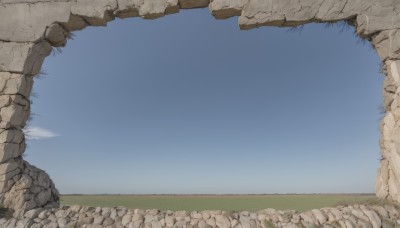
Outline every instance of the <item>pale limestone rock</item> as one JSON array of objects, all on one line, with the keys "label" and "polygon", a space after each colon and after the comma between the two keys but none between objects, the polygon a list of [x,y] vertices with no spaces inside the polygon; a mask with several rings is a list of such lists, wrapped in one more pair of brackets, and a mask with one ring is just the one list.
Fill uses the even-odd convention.
[{"label": "pale limestone rock", "polygon": [[8,161],[4,163],[0,164],[0,174],[6,174],[14,170],[21,168],[21,162],[18,160],[13,160],[15,159]]},{"label": "pale limestone rock", "polygon": [[5,182],[9,182],[11,179],[20,174],[21,171],[18,167],[17,169],[10,171],[6,173],[0,175],[0,182],[4,183]]},{"label": "pale limestone rock", "polygon": [[[341,16],[334,13],[340,10],[340,5],[346,4],[341,1],[337,1],[337,4],[330,4],[325,6],[323,2],[321,6],[319,0],[305,0],[300,2],[295,0],[251,0],[244,6],[242,13],[239,19],[239,24],[242,29],[249,29],[264,26],[296,26],[317,20],[319,11],[327,22],[333,13],[338,21],[347,17],[345,15]],[[328,13],[323,11],[327,8],[331,9]]]},{"label": "pale limestone rock", "polygon": [[41,208],[35,208],[37,209],[33,209],[28,211],[24,214],[24,217],[32,219],[34,219],[39,216],[39,214],[43,212],[43,209]]},{"label": "pale limestone rock", "polygon": [[71,9],[71,14],[79,16],[85,19],[90,25],[97,26],[104,26],[110,21],[114,19],[112,12],[117,9],[117,0],[99,0],[95,1],[89,0],[78,0],[72,4]]},{"label": "pale limestone rock", "polygon": [[24,126],[27,119],[28,119],[29,115],[29,109],[19,105],[9,105],[11,106],[4,107],[0,109],[0,117],[1,121],[7,122],[10,123],[10,126]]},{"label": "pale limestone rock", "polygon": [[207,224],[204,220],[200,220],[198,223],[198,227],[201,228],[211,228],[211,226]]},{"label": "pale limestone rock", "polygon": [[364,37],[368,37],[372,34],[385,30],[400,29],[400,16],[398,12],[396,15],[391,14],[375,16],[373,15],[361,14],[357,16],[357,33]]},{"label": "pale limestone rock", "polygon": [[[31,76],[27,76],[22,74],[11,74],[4,87],[3,88],[2,93],[6,95],[15,95],[19,94],[25,97],[29,97],[32,87],[33,83],[33,79]],[[0,77],[5,74],[6,73],[0,73]]]},{"label": "pale limestone rock", "polygon": [[11,103],[11,96],[7,95],[0,95],[0,108],[3,107],[9,106]]},{"label": "pale limestone rock", "polygon": [[59,227],[65,227],[69,221],[70,220],[68,220],[64,218],[61,218],[57,220],[57,223]]},{"label": "pale limestone rock", "polygon": [[16,224],[16,228],[22,228],[29,227],[34,223],[31,219],[27,218],[26,218],[19,220]]},{"label": "pale limestone rock", "polygon": [[20,179],[17,181],[15,189],[18,190],[29,189],[32,185],[33,181],[31,177],[30,176],[26,174],[22,174]]},{"label": "pale limestone rock", "polygon": [[71,2],[57,2],[53,1],[51,2],[40,2],[33,4],[19,3],[21,4],[0,4],[0,40],[4,41],[21,42],[36,42],[43,39],[46,28],[56,22],[67,22],[70,15]]},{"label": "pale limestone rock", "polygon": [[105,218],[102,225],[105,226],[109,226],[113,224],[114,222],[114,220],[112,218],[108,217],[109,218]]},{"label": "pale limestone rock", "polygon": [[361,219],[356,221],[356,226],[358,227],[369,228],[373,228],[371,224],[368,220],[363,220]]},{"label": "pale limestone rock", "polygon": [[[49,186],[44,187],[44,184],[38,182],[38,177],[43,176],[47,176],[40,179],[46,179],[51,182],[50,178],[41,170],[40,170],[26,162],[22,163],[23,162],[15,161],[19,164],[18,168],[22,170],[22,174],[15,183],[12,185],[10,190],[8,190],[0,200],[3,205],[9,208],[12,208],[17,211],[22,210],[30,210],[38,207],[42,207],[48,204],[53,204],[59,200],[58,191],[54,188],[54,184],[50,182]],[[41,188],[41,190],[36,194],[33,188]]]},{"label": "pale limestone rock", "polygon": [[126,226],[128,223],[132,221],[132,216],[130,215],[124,215],[122,218],[122,225]]},{"label": "pale limestone rock", "polygon": [[139,14],[139,10],[141,3],[140,1],[136,0],[117,0],[118,6],[118,8],[114,13],[117,17],[122,18],[136,17],[140,16]]},{"label": "pale limestone rock", "polygon": [[368,217],[373,227],[374,228],[380,228],[381,226],[381,220],[377,214],[373,210],[369,210],[369,209],[362,205],[361,204],[360,208]]},{"label": "pale limestone rock", "polygon": [[312,210],[312,212],[313,214],[320,224],[321,224],[325,223],[328,219],[326,215],[321,211],[316,209]]},{"label": "pale limestone rock", "polygon": [[[395,201],[400,202],[400,183],[398,179],[397,180],[397,175],[395,175],[395,173],[394,169],[389,169],[389,181],[388,179],[389,195],[390,199],[391,199]],[[392,167],[392,163],[389,164],[391,164],[390,167]]]},{"label": "pale limestone rock", "polygon": [[387,77],[389,77],[393,79],[395,85],[397,85],[396,91],[399,85],[400,87],[400,60],[395,61],[391,60],[389,60],[388,62],[387,60],[387,65],[389,69],[388,68],[388,73]]},{"label": "pale limestone rock", "polygon": [[80,16],[72,15],[71,15],[68,21],[64,23],[60,23],[64,28],[70,32],[78,30],[81,30],[88,26],[89,26],[88,22],[81,17]]},{"label": "pale limestone rock", "polygon": [[359,219],[366,220],[364,221],[369,221],[368,217],[359,209],[357,208],[352,208],[351,211],[352,214]]},{"label": "pale limestone rock", "polygon": [[389,215],[388,212],[383,206],[379,205],[372,205],[372,208],[378,213],[380,218],[385,219],[389,219]]},{"label": "pale limestone rock", "polygon": [[2,163],[14,158],[16,158],[20,156],[20,146],[19,144],[11,143],[2,143],[4,144],[0,144],[0,163]]},{"label": "pale limestone rock", "polygon": [[380,163],[379,169],[378,169],[375,187],[375,190],[377,197],[382,198],[387,198],[389,194],[389,188],[388,184],[389,176],[389,168],[388,170],[389,162],[386,160],[382,160]]},{"label": "pale limestone rock", "polygon": [[400,30],[396,29],[392,30],[386,30],[381,32],[377,35],[372,38],[372,43],[374,47],[379,55],[382,61],[384,61],[388,59],[400,59]]},{"label": "pale limestone rock", "polygon": [[218,19],[224,19],[235,16],[240,16],[242,10],[244,6],[249,0],[214,0],[210,3],[209,7],[213,16]]},{"label": "pale limestone rock", "polygon": [[173,227],[173,224],[174,226],[176,220],[175,219],[173,216],[166,216],[165,218],[165,222],[166,226]]},{"label": "pale limestone rock", "polygon": [[46,57],[50,54],[52,49],[50,44],[48,42],[32,43],[24,43],[4,42],[0,42],[0,71],[5,71],[16,72],[25,74],[34,75],[38,74],[45,57]]},{"label": "pale limestone rock", "polygon": [[140,16],[146,19],[153,19],[161,17],[165,15],[179,12],[178,0],[151,0],[147,1],[143,0],[118,0],[118,4],[119,8],[113,13],[118,17],[123,18]]},{"label": "pale limestone rock", "polygon": [[[24,139],[24,135],[22,131],[23,130],[15,129],[11,129],[3,130],[5,129],[1,130],[0,131],[0,145],[3,144],[7,143],[20,144]],[[1,148],[0,150],[1,152]],[[1,154],[0,156],[1,158]]]},{"label": "pale limestone rock", "polygon": [[94,218],[93,223],[95,225],[101,225],[103,222],[105,218],[103,216],[99,215],[94,215],[93,218]]},{"label": "pale limestone rock", "polygon": [[215,217],[216,223],[216,225],[220,228],[227,228],[231,227],[231,225],[230,220],[226,217],[222,215],[216,215]]},{"label": "pale limestone rock", "polygon": [[155,19],[163,16],[168,13],[173,13],[178,12],[178,0],[152,0],[148,1],[142,0],[140,1],[145,1],[140,5],[139,14],[139,15],[146,19]]},{"label": "pale limestone rock", "polygon": [[308,223],[313,224],[317,224],[317,221],[312,212],[307,212],[300,214],[302,220]]},{"label": "pale limestone rock", "polygon": [[208,218],[210,219],[206,219],[206,223],[210,226],[212,227],[216,227],[216,223],[215,218]]},{"label": "pale limestone rock", "polygon": [[[203,219],[195,219],[198,221],[192,222],[194,213],[189,213],[184,211],[180,211],[176,213],[170,211],[158,212],[154,210],[148,210],[140,211],[140,215],[155,218],[156,215],[163,215],[157,219],[143,223],[139,222],[130,222],[123,226],[123,217],[137,214],[137,210],[123,209],[116,207],[110,209],[105,208],[107,210],[117,211],[118,216],[113,219],[110,217],[103,218],[106,220],[100,224],[94,222],[104,208],[78,207],[74,206],[63,206],[46,210],[31,210],[21,214],[21,216],[10,220],[4,219],[0,219],[0,226],[7,224],[12,224],[12,228],[18,224],[25,224],[26,221],[32,221],[31,227],[58,227],[80,227],[95,228],[112,227],[116,228],[121,227],[149,228],[174,227],[174,228],[183,227],[193,228],[196,227],[200,228],[223,227],[241,228],[276,227],[302,228],[303,227],[311,228],[320,227],[328,228],[337,227],[342,227],[347,228],[346,224],[352,227],[366,227],[364,228],[380,227],[378,221],[374,226],[369,222],[369,218],[363,219],[359,219],[351,215],[351,211],[361,208],[373,217],[377,216],[373,206],[365,206],[355,205],[344,207],[340,206],[336,208],[325,208],[321,209],[324,213],[328,213],[333,210],[342,211],[344,214],[344,219],[330,221],[326,221],[321,224],[302,221],[297,223],[268,220],[270,224],[266,225],[265,220],[260,220],[261,214],[244,212],[240,214],[241,223],[229,221],[222,221],[230,218],[223,216],[229,214],[236,218],[235,214],[231,214],[226,212],[221,212],[221,214],[212,214],[216,221],[216,226],[209,226]],[[400,220],[399,209],[392,205],[386,205],[380,209],[389,208],[390,214],[382,223],[382,227],[391,227]],[[279,217],[290,217],[294,215],[300,216],[299,212],[291,211],[278,211],[275,213],[269,213],[268,216]],[[164,217],[169,216],[175,218],[176,222],[170,226],[166,225]],[[190,225],[184,218],[190,216]],[[305,214],[314,214],[310,211]],[[380,220],[380,217],[371,220]],[[79,214],[71,213],[73,211]]]},{"label": "pale limestone rock", "polygon": [[[24,67],[30,51],[33,44],[25,43],[4,42],[0,42],[0,71],[24,72]],[[2,76],[5,77],[9,77],[10,73],[6,72],[2,72]]]}]

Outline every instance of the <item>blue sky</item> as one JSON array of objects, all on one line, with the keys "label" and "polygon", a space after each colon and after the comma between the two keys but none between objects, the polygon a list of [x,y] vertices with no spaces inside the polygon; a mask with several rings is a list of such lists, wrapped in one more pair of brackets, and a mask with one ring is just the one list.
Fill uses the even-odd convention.
[{"label": "blue sky", "polygon": [[248,31],[239,31],[236,18],[215,21],[207,9],[185,11],[156,20],[144,20],[137,18],[113,21],[106,27],[91,27],[76,33],[62,53],[47,58],[42,69],[48,74],[42,79],[35,80],[34,90],[37,95],[33,100],[32,111],[35,115],[29,126],[37,133],[49,130],[45,135],[28,141],[27,160],[48,172],[61,193],[121,193],[148,194],[152,193],[175,194],[210,193],[216,194],[235,193],[332,193],[372,192],[379,159],[379,127],[382,77],[379,73],[379,60],[375,52],[367,45],[357,42],[352,29],[330,28],[315,24],[305,26],[301,32],[290,32],[285,28],[265,27]]}]

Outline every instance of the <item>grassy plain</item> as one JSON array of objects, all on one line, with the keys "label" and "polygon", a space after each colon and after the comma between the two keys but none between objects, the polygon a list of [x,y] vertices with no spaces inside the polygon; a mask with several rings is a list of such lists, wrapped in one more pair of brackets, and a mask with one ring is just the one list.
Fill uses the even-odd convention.
[{"label": "grassy plain", "polygon": [[268,208],[273,208],[281,210],[289,210],[306,211],[311,209],[334,206],[343,202],[358,203],[374,200],[375,196],[365,194],[359,195],[355,194],[345,195],[321,195],[316,195],[63,195],[61,198],[61,204],[66,205],[78,205],[107,207],[122,206],[133,209],[150,209],[171,210],[175,211],[182,210],[192,211],[213,210],[238,211],[257,211]]}]

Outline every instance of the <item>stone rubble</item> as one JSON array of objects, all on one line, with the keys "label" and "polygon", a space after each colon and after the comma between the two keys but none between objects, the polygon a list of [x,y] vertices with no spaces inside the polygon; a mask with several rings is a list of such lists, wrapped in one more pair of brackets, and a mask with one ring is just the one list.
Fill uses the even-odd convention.
[{"label": "stone rubble", "polygon": [[[309,23],[333,23],[342,21],[354,27],[359,37],[370,42],[377,52],[382,62],[382,72],[385,77],[383,85],[383,107],[385,115],[381,122],[381,159],[376,182],[376,196],[400,203],[400,16],[400,0],[394,0],[159,0],[0,0],[0,202],[8,208],[16,210],[16,216],[24,211],[34,209],[41,210],[45,207],[56,207],[59,201],[58,192],[48,174],[24,161],[23,156],[26,146],[23,131],[30,114],[30,103],[29,99],[33,83],[33,77],[39,73],[44,60],[54,48],[65,46],[73,31],[81,30],[88,26],[104,26],[116,18],[140,17],[146,19],[154,19],[186,9],[208,7],[215,19],[222,19],[238,16],[240,29],[251,29],[263,26],[278,26],[293,27]],[[342,227],[377,227],[380,223],[384,227],[390,227],[398,209],[360,207],[356,208],[349,207],[314,210],[304,213],[277,212],[272,210],[262,213],[234,214],[230,217],[221,212],[205,212],[191,216],[184,212],[178,216],[171,212],[123,212],[124,216],[120,216],[116,209],[97,209],[93,212],[88,208],[78,208],[86,211],[78,213],[69,208],[63,208],[56,213],[55,209],[48,209],[38,214],[34,210],[24,219],[7,221],[8,226],[24,227],[32,223],[46,223],[45,227],[53,227],[55,223],[64,225],[74,221],[78,223],[99,224],[110,226],[116,222],[134,227],[144,223],[143,227],[159,227],[161,223],[170,226],[227,227],[228,221],[231,227],[257,227],[263,219],[269,218],[272,222],[290,227],[297,227],[300,222],[305,227],[313,227],[315,223],[330,227],[327,223],[334,221]],[[274,216],[267,213],[273,212]]]},{"label": "stone rubble", "polygon": [[29,210],[12,218],[0,218],[0,227],[9,228],[21,228],[25,227],[36,228],[76,228],[80,227],[91,228],[159,228],[163,227],[184,228],[209,228],[213,227],[224,228],[265,228],[280,227],[301,228],[305,227],[344,228],[356,227],[375,228],[391,228],[400,227],[400,207],[392,204],[380,205],[362,205],[356,204],[348,206],[339,206],[332,208],[315,209],[311,211],[301,213],[293,210],[282,211],[273,209],[266,209],[255,213],[246,211],[238,212],[214,210],[204,211],[199,212],[195,211],[161,211],[154,209],[149,210],[133,209],[128,209],[124,207],[103,208],[99,207],[75,206],[63,206],[56,208],[48,206],[43,208],[37,208]]}]

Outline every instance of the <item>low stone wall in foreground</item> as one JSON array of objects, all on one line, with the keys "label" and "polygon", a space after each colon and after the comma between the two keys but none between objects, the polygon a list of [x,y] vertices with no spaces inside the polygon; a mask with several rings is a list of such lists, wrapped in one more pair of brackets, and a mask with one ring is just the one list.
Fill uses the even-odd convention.
[{"label": "low stone wall in foreground", "polygon": [[132,228],[158,228],[162,227],[191,228],[208,228],[212,227],[225,228],[235,227],[236,228],[242,228],[303,227],[307,228],[316,227],[333,227],[354,228],[358,227],[373,228],[383,227],[384,228],[400,227],[400,205],[387,204],[385,205],[361,205],[339,206],[332,208],[328,208],[316,209],[302,213],[295,211],[281,211],[273,209],[268,209],[262,210],[256,213],[252,212],[229,212],[217,210],[197,212],[177,211],[169,211],[130,209],[119,207],[108,208],[79,206],[62,206],[59,208],[40,208],[34,209],[8,219],[4,218],[0,218],[0,227],[9,228],[54,228],[58,227],[73,228],[77,227],[98,228],[106,227],[115,228],[123,227]]}]

